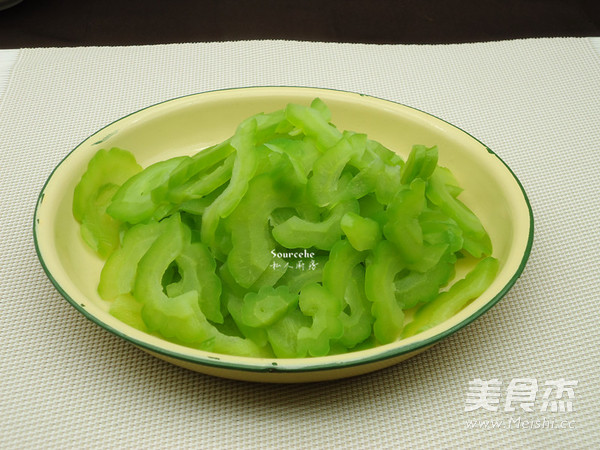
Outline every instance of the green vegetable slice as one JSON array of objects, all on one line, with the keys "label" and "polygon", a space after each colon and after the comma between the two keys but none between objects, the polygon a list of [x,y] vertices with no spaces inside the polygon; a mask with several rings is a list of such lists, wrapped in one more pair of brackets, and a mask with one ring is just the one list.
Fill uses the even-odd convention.
[{"label": "green vegetable slice", "polygon": [[198,344],[212,337],[213,333],[210,326],[199,305],[197,291],[188,291],[175,297],[168,297],[164,291],[161,283],[163,275],[173,261],[182,253],[190,239],[189,232],[181,222],[178,214],[169,218],[164,231],[152,244],[139,263],[133,291],[135,298],[143,304],[142,317],[149,330],[159,332],[167,338],[173,338],[188,344]]},{"label": "green vegetable slice", "polygon": [[370,304],[366,297],[364,285],[364,269],[361,264],[367,256],[367,252],[359,252],[346,240],[340,240],[331,250],[330,257],[323,270],[323,286],[342,303],[342,310],[339,317],[344,331],[339,340],[341,344],[347,348],[351,348],[363,341],[371,335],[371,327],[372,319],[370,313]]},{"label": "green vegetable slice", "polygon": [[359,209],[357,200],[353,199],[339,203],[330,210],[328,217],[320,222],[313,222],[294,216],[273,228],[272,233],[274,239],[281,245],[287,248],[315,248],[323,250],[330,250],[335,243],[339,240],[342,234],[341,223],[342,217],[348,212],[358,212]]},{"label": "green vegetable slice", "polygon": [[117,148],[111,148],[110,150],[100,149],[92,158],[88,164],[87,169],[75,188],[72,209],[75,219],[82,224],[80,231],[84,240],[101,258],[105,259],[119,246],[121,223],[107,214],[107,209],[110,205],[113,197],[118,191],[120,186],[131,177],[142,170],[130,152]]},{"label": "green vegetable slice", "polygon": [[271,252],[277,245],[271,235],[268,219],[274,209],[288,204],[290,197],[285,190],[278,189],[278,178],[282,174],[266,173],[257,176],[251,183],[247,193],[231,216],[227,219],[226,226],[230,231],[233,246],[227,258],[229,270],[235,279],[241,286],[248,288],[254,284],[275,260]]},{"label": "green vegetable slice", "polygon": [[376,221],[367,217],[363,217],[359,214],[352,212],[347,212],[342,218],[340,223],[342,230],[351,244],[356,250],[361,251],[373,249],[381,239],[382,235],[380,226]]},{"label": "green vegetable slice", "polygon": [[395,248],[389,241],[383,240],[378,243],[366,265],[365,282],[366,297],[372,302],[371,312],[375,320],[373,327],[374,334],[377,340],[383,344],[392,342],[398,338],[403,328],[404,322],[404,314],[400,304],[396,301],[394,279],[401,270],[405,269],[405,265],[399,257]]},{"label": "green vegetable slice", "polygon": [[134,224],[146,221],[152,217],[159,205],[153,200],[152,195],[153,190],[161,186],[167,182],[171,173],[185,157],[178,157],[155,163],[132,177],[124,183],[116,193],[107,209],[107,213],[118,220]]},{"label": "green vegetable slice", "polygon": [[443,322],[453,316],[466,306],[470,301],[479,296],[487,289],[494,279],[498,270],[499,264],[498,260],[492,257],[487,257],[480,261],[470,273],[463,279],[456,282],[449,290],[438,295],[436,299],[420,308],[415,315],[414,320],[407,325],[403,332],[402,337],[406,338],[422,332]]},{"label": "green vegetable slice", "polygon": [[291,293],[286,286],[281,286],[274,288],[266,286],[262,288],[256,293],[250,292],[245,295],[241,309],[241,321],[248,326],[262,328],[272,324],[284,316],[290,310],[296,306],[298,302],[298,296]]},{"label": "green vegetable slice", "polygon": [[329,353],[331,340],[340,338],[343,333],[343,326],[339,316],[342,310],[342,303],[324,287],[318,284],[310,284],[303,287],[299,299],[299,303],[300,309],[304,315],[312,317],[312,323],[310,327],[304,326],[298,330],[298,337],[297,346],[300,353],[307,353],[313,356],[323,356]]},{"label": "green vegetable slice", "polygon": [[429,181],[426,191],[427,198],[444,213],[456,222],[463,231],[464,249],[476,258],[492,254],[492,245],[489,236],[477,216],[467,207],[450,193],[446,186],[444,180],[439,174],[434,172]]},{"label": "green vegetable slice", "polygon": [[255,144],[256,120],[252,118],[241,123],[232,139],[231,144],[236,152],[236,158],[232,170],[232,175],[229,183],[225,190],[206,209],[202,217],[202,240],[211,247],[215,247],[215,235],[220,218],[227,217],[236,207],[246,193],[249,183],[253,176],[257,166],[257,158],[254,149]]},{"label": "green vegetable slice", "polygon": [[298,104],[288,104],[285,110],[285,118],[292,124],[302,130],[305,135],[315,140],[318,147],[323,151],[335,145],[342,137],[342,133],[332,126],[322,112],[321,108],[306,107]]},{"label": "green vegetable slice", "polygon": [[110,150],[100,149],[92,158],[88,164],[87,169],[74,191],[73,208],[73,214],[76,220],[82,221],[91,202],[97,197],[99,192],[104,186],[111,185],[120,186],[132,176],[141,171],[142,169],[137,163],[134,156],[128,151],[117,148],[111,148]]},{"label": "green vegetable slice", "polygon": [[124,235],[122,244],[107,260],[101,272],[98,290],[101,297],[106,300],[112,300],[121,295],[127,294],[133,291],[138,264],[154,242],[164,231],[166,223],[152,222],[146,224],[138,224],[129,229]]}]

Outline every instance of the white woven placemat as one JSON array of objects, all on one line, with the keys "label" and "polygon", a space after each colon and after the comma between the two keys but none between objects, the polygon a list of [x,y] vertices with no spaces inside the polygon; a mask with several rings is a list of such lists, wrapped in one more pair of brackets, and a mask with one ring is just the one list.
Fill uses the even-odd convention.
[{"label": "white woven placemat", "polygon": [[[587,39],[542,39],[489,43],[434,46],[382,46],[271,41],[109,48],[21,49],[0,105],[0,448],[62,447],[85,448],[323,448],[544,447],[597,448],[600,444],[599,316],[600,130],[600,60]],[[256,85],[302,85],[356,91],[408,104],[449,120],[485,142],[515,171],[529,195],[535,215],[535,242],[528,266],[511,292],[482,318],[418,357],[386,370],[353,379],[310,385],[260,385],[212,378],[169,365],[138,350],[86,320],[55,292],[38,262],[32,240],[32,217],[39,190],[57,163],[84,138],[111,121],[140,108],[172,97],[214,89]],[[468,403],[480,393],[485,402]]]}]

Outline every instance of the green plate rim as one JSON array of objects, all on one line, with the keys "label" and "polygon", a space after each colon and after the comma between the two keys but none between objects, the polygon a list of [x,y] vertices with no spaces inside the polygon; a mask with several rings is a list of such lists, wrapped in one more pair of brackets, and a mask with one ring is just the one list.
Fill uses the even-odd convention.
[{"label": "green plate rim", "polygon": [[[440,117],[417,108],[395,101],[353,91],[321,87],[274,85],[272,86],[250,86],[209,90],[180,96],[161,101],[134,111],[111,122],[99,129],[79,143],[57,164],[48,177],[39,194],[33,218],[33,235],[35,250],[42,267],[50,281],[61,295],[77,310],[90,321],[113,334],[143,349],[174,359],[213,368],[259,373],[267,372],[285,374],[333,370],[376,363],[426,348],[467,326],[499,302],[514,285],[523,272],[531,253],[534,235],[534,217],[530,201],[520,180],[509,166],[489,147],[470,133]],[[299,361],[295,359],[271,358],[262,359],[244,358],[249,363],[222,361],[219,354],[207,352],[207,357],[195,357],[162,348],[135,338],[105,323],[89,312],[83,304],[76,301],[66,292],[54,277],[45,262],[40,250],[37,232],[38,212],[43,200],[46,188],[57,170],[80,146],[94,135],[128,117],[154,107],[186,98],[217,92],[243,90],[260,90],[262,89],[291,89],[319,91],[330,91],[370,98],[402,106],[433,117],[462,132],[482,145],[489,153],[494,155],[506,168],[517,183],[527,206],[529,215],[529,233],[525,250],[519,266],[511,278],[497,294],[479,309],[459,323],[427,339],[414,342],[404,346],[383,351],[371,356],[360,358],[361,351],[347,353],[355,357],[347,361],[325,362],[319,363],[320,359],[328,357],[314,358],[315,364],[309,364],[305,366],[285,367],[286,362]],[[313,358],[303,358],[303,361],[309,361]],[[251,364],[254,359],[258,363]],[[270,363],[261,363],[266,360]]]}]

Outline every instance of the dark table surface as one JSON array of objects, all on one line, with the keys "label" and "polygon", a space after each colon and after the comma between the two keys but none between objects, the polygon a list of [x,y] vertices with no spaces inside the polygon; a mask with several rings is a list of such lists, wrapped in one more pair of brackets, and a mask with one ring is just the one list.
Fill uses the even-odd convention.
[{"label": "dark table surface", "polygon": [[308,0],[304,1],[270,0],[60,0],[24,0],[18,4],[0,12],[0,48],[49,47],[65,47],[99,45],[132,45],[253,39],[285,39],[332,42],[395,43],[452,43],[538,37],[600,36],[600,2],[593,0],[494,0],[404,0],[373,0],[369,1],[347,0]]}]

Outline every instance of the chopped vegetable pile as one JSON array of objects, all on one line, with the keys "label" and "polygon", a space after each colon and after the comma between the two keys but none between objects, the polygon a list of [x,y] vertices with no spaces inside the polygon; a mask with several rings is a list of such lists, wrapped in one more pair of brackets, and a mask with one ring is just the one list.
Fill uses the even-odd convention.
[{"label": "chopped vegetable pile", "polygon": [[[73,215],[81,225],[81,237],[105,261],[97,289],[102,299],[111,302],[110,313],[125,323],[177,343],[217,353],[257,357],[291,358],[328,355],[368,348],[418,334],[453,316],[488,287],[498,271],[489,236],[478,218],[458,199],[461,189],[451,171],[438,165],[438,147],[413,146],[407,161],[364,134],[339,130],[331,124],[331,114],[324,102],[317,98],[308,106],[290,104],[277,112],[255,115],[242,122],[230,139],[192,155],[175,157],[142,169],[130,152],[116,148],[96,152],[74,192]],[[457,258],[477,258],[473,271],[447,289],[443,289],[454,277]],[[405,310],[415,311],[413,320],[405,324]]]}]

